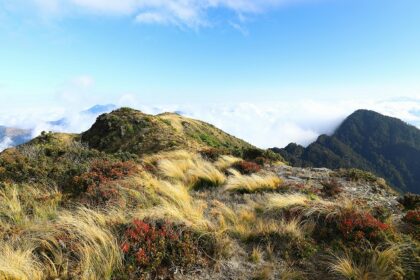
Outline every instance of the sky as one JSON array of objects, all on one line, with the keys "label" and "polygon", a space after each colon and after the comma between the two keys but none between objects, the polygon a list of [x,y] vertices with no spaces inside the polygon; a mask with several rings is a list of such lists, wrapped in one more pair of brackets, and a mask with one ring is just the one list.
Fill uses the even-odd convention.
[{"label": "sky", "polygon": [[0,0],[0,125],[34,128],[34,134],[46,126],[45,122],[65,116],[72,120],[66,130],[77,132],[87,129],[93,121],[79,117],[78,112],[95,104],[112,104],[135,107],[149,113],[173,110],[182,111],[185,115],[211,122],[219,127],[260,147],[284,146],[291,142],[307,145],[322,133],[331,133],[344,117],[359,108],[373,109],[385,114],[396,116],[420,128],[420,0],[144,0]]}]

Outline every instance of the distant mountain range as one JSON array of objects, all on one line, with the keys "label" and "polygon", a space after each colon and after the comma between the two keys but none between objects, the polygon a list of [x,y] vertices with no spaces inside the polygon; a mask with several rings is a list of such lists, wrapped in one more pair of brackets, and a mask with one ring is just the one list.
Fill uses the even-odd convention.
[{"label": "distant mountain range", "polygon": [[30,140],[32,135],[31,130],[23,129],[13,128],[2,126],[0,126],[0,151],[10,146],[12,146],[22,144]]},{"label": "distant mountain range", "polygon": [[[4,150],[4,149],[22,144],[32,139],[33,137],[32,129],[24,129],[16,128],[12,127],[0,126],[0,151]],[[95,117],[99,115],[104,113],[108,113],[117,108],[117,106],[112,104],[107,104],[105,105],[96,105],[88,109],[81,111],[80,114],[82,115]],[[66,118],[62,118],[57,120],[47,122],[48,125],[56,127],[66,127],[70,121]]]},{"label": "distant mountain range", "polygon": [[347,118],[331,136],[322,135],[313,143],[306,148],[293,143],[282,149],[274,148],[272,150],[282,155],[291,165],[305,167],[325,167],[333,169],[346,168],[357,168],[370,171],[384,178],[394,187],[404,192],[408,191],[420,194],[420,130],[398,119],[385,116],[375,112],[366,110],[358,110]]}]

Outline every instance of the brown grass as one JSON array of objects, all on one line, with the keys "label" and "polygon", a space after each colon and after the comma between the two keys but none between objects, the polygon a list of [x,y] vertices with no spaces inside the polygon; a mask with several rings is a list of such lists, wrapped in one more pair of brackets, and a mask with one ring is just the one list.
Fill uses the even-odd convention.
[{"label": "brown grass", "polygon": [[230,192],[252,193],[254,192],[275,190],[279,188],[282,183],[282,181],[279,177],[272,173],[260,173],[249,175],[250,176],[240,174],[237,170],[229,170],[233,175],[228,178],[227,183],[224,190]]}]

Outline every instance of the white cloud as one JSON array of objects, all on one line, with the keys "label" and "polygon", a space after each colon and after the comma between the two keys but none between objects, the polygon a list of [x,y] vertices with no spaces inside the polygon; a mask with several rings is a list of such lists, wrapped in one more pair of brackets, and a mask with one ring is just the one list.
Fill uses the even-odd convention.
[{"label": "white cloud", "polygon": [[0,143],[0,152],[8,148],[12,145],[13,141],[8,137],[5,137]]},{"label": "white cloud", "polygon": [[85,75],[80,75],[82,76],[75,77],[72,82],[75,86],[83,88],[89,88],[94,85],[94,80],[91,76]]},{"label": "white cloud", "polygon": [[[158,24],[170,24],[181,25],[195,28],[211,24],[208,19],[208,15],[211,10],[218,9],[222,9],[230,11],[237,15],[237,18],[240,22],[244,14],[255,14],[262,13],[283,5],[315,1],[313,0],[105,0],[30,0],[40,9],[43,14],[47,13],[60,14],[76,12],[113,15],[132,16],[137,23]],[[21,3],[23,1],[16,1]]]},{"label": "white cloud", "polygon": [[[116,105],[136,108],[146,113],[155,114],[165,112],[180,112],[186,116],[209,122],[227,132],[262,148],[277,147],[283,147],[292,142],[304,145],[311,143],[321,134],[331,134],[344,118],[357,109],[371,109],[386,115],[397,117],[420,128],[420,99],[410,99],[404,98],[381,100],[372,99],[335,101],[331,100],[324,101],[309,99],[303,99],[291,101],[263,102],[248,103],[250,102],[223,104],[191,104],[187,105],[171,104],[166,104],[151,106],[143,104],[141,97],[134,94],[125,94],[118,100],[114,100]],[[15,127],[32,128],[34,136],[38,135],[42,130],[78,133],[87,130],[95,120],[95,115],[79,113],[88,106],[80,107],[85,98],[79,97],[79,107],[73,106],[63,106],[27,109],[7,111],[0,115],[0,125],[5,125]],[[49,122],[66,117],[66,122],[60,125],[54,125]],[[2,145],[8,145],[5,141]]]}]

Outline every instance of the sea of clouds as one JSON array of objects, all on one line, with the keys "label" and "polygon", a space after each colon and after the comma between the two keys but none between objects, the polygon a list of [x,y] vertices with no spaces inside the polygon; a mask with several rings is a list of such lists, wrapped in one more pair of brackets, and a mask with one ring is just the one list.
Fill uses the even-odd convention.
[{"label": "sea of clouds", "polygon": [[[134,96],[124,96],[113,103],[118,107],[127,106],[138,109],[149,114],[158,114],[164,112],[176,112],[182,115],[208,122],[235,136],[243,139],[261,148],[278,147],[283,147],[292,142],[303,145],[307,145],[314,141],[320,134],[331,134],[346,117],[357,109],[371,109],[383,114],[399,118],[420,128],[420,100],[413,98],[398,98],[383,100],[368,100],[318,101],[307,99],[291,102],[286,101],[268,102],[248,102],[224,104],[165,104],[152,106],[143,104]],[[27,128],[31,129],[33,137],[39,135],[41,131],[49,131],[78,133],[87,130],[94,122],[98,114],[86,112],[87,107],[82,106],[78,109],[61,107],[52,107],[38,108],[11,111],[0,115],[0,124],[10,127]],[[12,145],[10,139],[0,139],[0,150]],[[60,119],[66,120],[59,123],[50,123]]]}]

